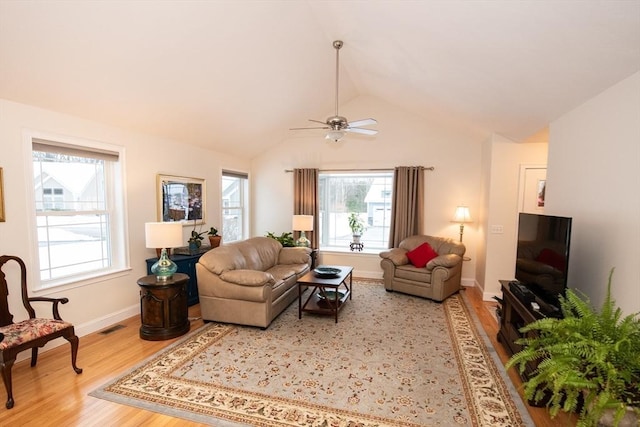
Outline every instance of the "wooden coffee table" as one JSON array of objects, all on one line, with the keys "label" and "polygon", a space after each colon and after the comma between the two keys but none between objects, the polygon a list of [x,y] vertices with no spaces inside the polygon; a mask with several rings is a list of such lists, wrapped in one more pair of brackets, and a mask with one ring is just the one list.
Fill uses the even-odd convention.
[{"label": "wooden coffee table", "polygon": [[[340,271],[336,277],[326,278],[318,277],[313,270],[306,274],[298,280],[299,320],[302,316],[302,312],[333,315],[337,324],[339,313],[347,299],[352,299],[352,274],[353,268],[349,266],[323,266],[320,267],[327,267],[339,269]],[[303,304],[302,300],[302,294],[304,285],[313,289]]]}]

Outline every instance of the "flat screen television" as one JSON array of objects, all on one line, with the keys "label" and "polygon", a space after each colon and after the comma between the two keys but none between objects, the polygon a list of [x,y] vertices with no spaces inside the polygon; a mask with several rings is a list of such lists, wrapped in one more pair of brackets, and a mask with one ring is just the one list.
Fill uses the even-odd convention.
[{"label": "flat screen television", "polygon": [[559,296],[564,295],[567,285],[572,218],[539,214],[519,213],[515,276],[517,281],[550,306],[542,308],[546,315],[555,315],[559,307]]}]

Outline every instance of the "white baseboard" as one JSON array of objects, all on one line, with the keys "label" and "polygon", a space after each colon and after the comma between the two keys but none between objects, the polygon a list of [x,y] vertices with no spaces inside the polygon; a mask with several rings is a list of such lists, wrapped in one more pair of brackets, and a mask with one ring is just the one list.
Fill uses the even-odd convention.
[{"label": "white baseboard", "polygon": [[357,270],[359,271],[353,273],[355,277],[371,279],[382,279],[383,277],[382,272],[380,271],[365,271]]},{"label": "white baseboard", "polygon": [[461,285],[465,287],[477,287],[477,283],[476,283],[475,279],[471,278],[462,278],[461,281]]},{"label": "white baseboard", "polygon": [[99,331],[105,328],[132,317],[140,315],[140,307],[138,303],[134,305],[126,308],[117,312],[111,313],[101,318],[95,319],[83,324],[75,326],[76,335],[80,337]]}]

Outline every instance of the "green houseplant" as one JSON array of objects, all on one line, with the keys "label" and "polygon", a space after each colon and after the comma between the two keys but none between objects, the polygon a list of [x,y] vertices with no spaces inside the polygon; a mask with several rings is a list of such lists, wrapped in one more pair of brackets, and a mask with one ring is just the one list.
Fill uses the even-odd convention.
[{"label": "green houseplant", "polygon": [[218,231],[215,227],[211,227],[209,231],[207,232],[209,239],[211,248],[215,248],[219,246],[221,242],[221,237],[218,233]]},{"label": "green houseplant", "polygon": [[637,313],[624,316],[610,296],[613,268],[609,276],[606,298],[600,310],[594,309],[586,296],[569,289],[561,300],[562,319],[542,318],[519,329],[526,336],[516,341],[524,347],[509,360],[506,367],[518,366],[522,373],[530,362],[538,365],[524,383],[525,398],[538,402],[547,397],[549,410],[552,417],[560,411],[572,412],[579,411],[578,426],[598,426],[603,416],[613,414],[613,425],[617,425],[625,417],[636,418],[631,423],[636,427],[640,408],[640,320]]},{"label": "green houseplant", "polygon": [[273,232],[268,232],[266,236],[267,237],[272,238],[278,241],[282,244],[283,247],[294,247],[295,243],[293,237],[292,232],[283,232],[280,236],[276,236]]},{"label": "green houseplant", "polygon": [[348,219],[349,228],[351,229],[354,243],[360,243],[360,238],[365,229],[365,225],[363,221],[356,212],[350,212]]},{"label": "green houseplant", "polygon": [[195,244],[196,249],[200,247],[204,238],[203,235],[207,232],[203,232],[199,233],[196,230],[192,230],[191,233],[190,237],[188,240],[189,246],[194,246]]},{"label": "green houseplant", "polygon": [[189,250],[196,250],[201,247],[202,241],[204,239],[203,235],[207,233],[206,231],[202,232],[200,232],[196,231],[196,220],[194,220],[194,226],[193,230],[192,230],[189,238],[188,241]]}]

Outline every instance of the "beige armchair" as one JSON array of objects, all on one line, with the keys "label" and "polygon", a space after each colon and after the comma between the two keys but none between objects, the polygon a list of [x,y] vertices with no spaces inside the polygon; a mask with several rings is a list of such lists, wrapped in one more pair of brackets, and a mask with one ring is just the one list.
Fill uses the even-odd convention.
[{"label": "beige armchair", "polygon": [[[398,248],[393,248],[380,254],[385,290],[390,291],[396,291],[431,299],[437,301],[442,301],[459,290],[461,285],[461,276],[463,257],[466,249],[463,244],[452,239],[423,235],[413,235],[401,241]],[[407,254],[423,244],[427,242],[434,251],[434,258],[430,259],[424,267],[417,267],[411,263]]]}]

